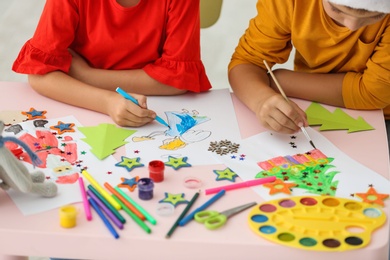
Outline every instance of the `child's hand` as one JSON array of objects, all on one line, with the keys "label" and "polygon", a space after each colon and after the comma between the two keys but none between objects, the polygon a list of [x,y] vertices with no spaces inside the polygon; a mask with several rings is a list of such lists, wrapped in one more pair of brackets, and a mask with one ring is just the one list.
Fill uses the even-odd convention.
[{"label": "child's hand", "polygon": [[156,114],[154,111],[147,109],[146,102],[146,97],[142,95],[130,94],[136,99],[137,99],[140,105],[139,106],[128,100],[124,98],[120,95],[113,92],[110,97],[109,106],[107,110],[107,114],[114,120],[114,122],[120,126],[127,126],[138,127],[146,124],[154,120]]},{"label": "child's hand", "polygon": [[291,134],[300,130],[300,126],[307,126],[306,114],[303,110],[299,108],[297,104],[290,100],[288,102],[284,99],[282,95],[278,94],[274,94],[269,97],[261,104],[260,103],[256,111],[256,115],[264,127],[277,132],[282,133]]}]

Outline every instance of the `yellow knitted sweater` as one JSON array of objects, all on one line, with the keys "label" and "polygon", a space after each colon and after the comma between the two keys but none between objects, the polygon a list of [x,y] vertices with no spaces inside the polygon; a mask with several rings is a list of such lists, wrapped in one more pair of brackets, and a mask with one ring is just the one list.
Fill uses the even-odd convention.
[{"label": "yellow knitted sweater", "polygon": [[287,62],[293,45],[296,50],[294,61],[294,70],[313,73],[328,73],[347,72],[343,82],[342,94],[345,106],[352,109],[384,109],[385,118],[390,120],[390,14],[382,20],[353,32],[334,23],[324,10],[321,0],[259,0],[257,4],[258,15],[250,21],[250,25],[240,40],[229,65],[229,70],[239,64],[252,63],[266,69],[262,61],[266,60],[271,64]]}]

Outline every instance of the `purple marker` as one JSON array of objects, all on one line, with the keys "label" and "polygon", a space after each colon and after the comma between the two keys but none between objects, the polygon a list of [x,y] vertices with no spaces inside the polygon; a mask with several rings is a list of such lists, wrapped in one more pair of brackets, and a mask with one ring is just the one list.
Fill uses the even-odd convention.
[{"label": "purple marker", "polygon": [[87,190],[87,193],[106,214],[113,222],[119,229],[123,229],[123,223],[115,216],[113,212],[111,212],[109,208],[105,205],[104,204],[94,193],[89,190]]}]

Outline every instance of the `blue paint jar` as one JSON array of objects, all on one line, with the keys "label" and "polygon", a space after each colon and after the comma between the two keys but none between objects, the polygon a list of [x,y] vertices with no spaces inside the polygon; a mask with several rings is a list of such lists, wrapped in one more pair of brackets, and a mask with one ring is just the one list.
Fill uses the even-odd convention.
[{"label": "blue paint jar", "polygon": [[142,178],[138,180],[138,184],[137,185],[139,192],[139,198],[142,200],[149,200],[153,198],[153,192],[154,184],[152,179],[148,178]]}]

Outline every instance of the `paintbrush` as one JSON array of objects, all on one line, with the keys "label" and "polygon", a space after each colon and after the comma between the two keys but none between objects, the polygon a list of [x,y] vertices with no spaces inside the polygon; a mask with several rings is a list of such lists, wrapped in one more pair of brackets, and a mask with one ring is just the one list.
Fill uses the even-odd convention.
[{"label": "paintbrush", "polygon": [[[284,98],[286,101],[290,103],[290,101],[284,92],[281,86],[277,80],[275,76],[269,66],[265,59],[263,62],[267,68],[267,69],[275,83],[279,90],[281,94]],[[303,125],[300,128],[303,133],[313,148],[316,149],[316,148],[313,142],[307,132]]]}]

